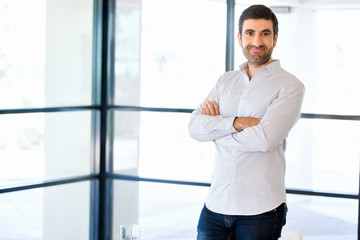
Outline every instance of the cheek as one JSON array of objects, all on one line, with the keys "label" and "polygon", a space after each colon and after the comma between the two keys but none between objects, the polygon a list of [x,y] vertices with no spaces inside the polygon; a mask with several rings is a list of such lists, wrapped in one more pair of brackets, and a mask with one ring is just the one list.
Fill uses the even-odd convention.
[{"label": "cheek", "polygon": [[245,47],[248,45],[248,41],[247,43],[246,39],[242,38],[239,42],[240,47],[244,48]]},{"label": "cheek", "polygon": [[249,37],[245,37],[247,36],[243,37],[242,37],[241,41],[241,45],[239,45],[243,48],[246,48],[250,46],[251,45],[253,45],[253,39]]}]

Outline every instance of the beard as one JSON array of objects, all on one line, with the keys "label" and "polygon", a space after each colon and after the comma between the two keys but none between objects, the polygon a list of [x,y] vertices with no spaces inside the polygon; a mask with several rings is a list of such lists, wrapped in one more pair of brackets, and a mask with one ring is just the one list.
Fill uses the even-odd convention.
[{"label": "beard", "polygon": [[[272,54],[273,48],[274,47],[268,48],[266,46],[262,45],[258,47],[252,45],[248,45],[245,49],[244,46],[242,49],[244,54],[250,65],[256,66],[260,66],[266,63],[270,60]],[[261,53],[251,53],[251,49],[261,49],[264,51]]]}]

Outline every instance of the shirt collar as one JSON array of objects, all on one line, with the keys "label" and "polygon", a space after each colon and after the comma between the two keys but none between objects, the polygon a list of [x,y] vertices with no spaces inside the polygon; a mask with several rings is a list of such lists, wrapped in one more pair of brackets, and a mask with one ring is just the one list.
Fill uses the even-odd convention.
[{"label": "shirt collar", "polygon": [[[280,61],[281,60],[274,60],[273,62],[265,66],[259,70],[259,72],[264,71],[271,73],[281,68]],[[241,71],[246,73],[246,72],[248,68],[248,62],[243,62],[239,67]]]},{"label": "shirt collar", "polygon": [[274,60],[273,62],[265,66],[261,69],[259,70],[262,71],[268,71],[266,72],[271,73],[278,70],[280,67],[281,69],[280,60]]}]

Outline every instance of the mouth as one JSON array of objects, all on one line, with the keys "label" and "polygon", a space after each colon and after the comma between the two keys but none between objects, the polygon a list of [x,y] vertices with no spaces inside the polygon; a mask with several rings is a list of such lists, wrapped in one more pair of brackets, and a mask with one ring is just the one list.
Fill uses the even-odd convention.
[{"label": "mouth", "polygon": [[260,47],[261,48],[251,48],[250,50],[255,53],[261,53],[265,51],[264,48]]}]

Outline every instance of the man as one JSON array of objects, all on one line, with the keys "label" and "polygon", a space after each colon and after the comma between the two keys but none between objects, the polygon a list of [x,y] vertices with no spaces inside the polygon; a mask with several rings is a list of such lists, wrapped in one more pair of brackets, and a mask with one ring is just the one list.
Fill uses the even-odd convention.
[{"label": "man", "polygon": [[285,186],[284,182],[286,137],[299,118],[304,94],[304,86],[298,79],[281,68],[279,61],[271,58],[272,50],[276,45],[278,37],[278,24],[276,16],[270,9],[262,5],[255,5],[244,10],[239,21],[238,41],[247,60],[238,71],[225,72],[218,80],[216,84],[200,107],[193,111],[189,126],[189,133],[195,139],[201,141],[214,141],[216,149],[214,169],[211,184],[206,202],[200,216],[198,227],[198,240],[225,240],[229,239],[244,240],[266,240],[279,239],[285,220],[287,211]]}]

